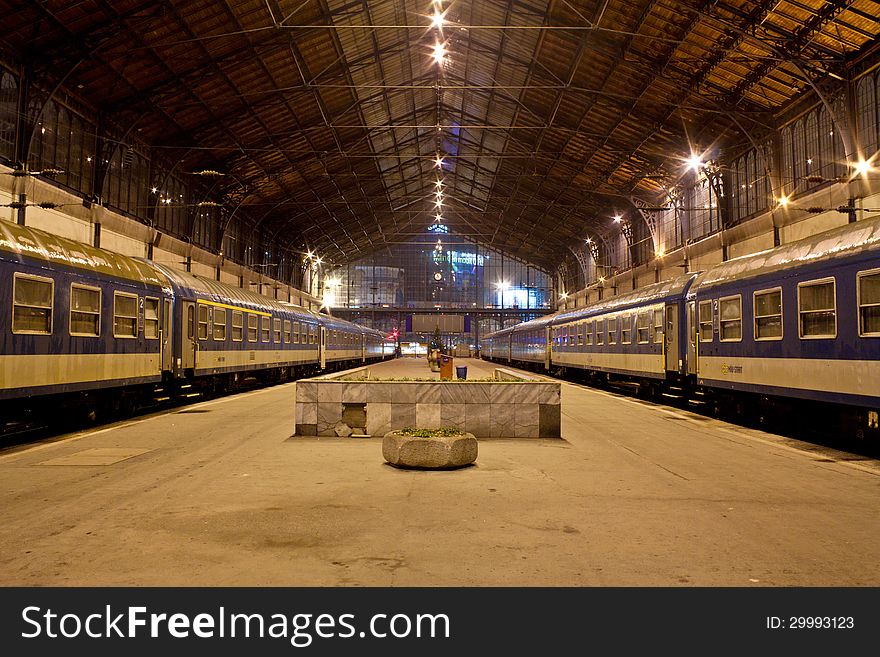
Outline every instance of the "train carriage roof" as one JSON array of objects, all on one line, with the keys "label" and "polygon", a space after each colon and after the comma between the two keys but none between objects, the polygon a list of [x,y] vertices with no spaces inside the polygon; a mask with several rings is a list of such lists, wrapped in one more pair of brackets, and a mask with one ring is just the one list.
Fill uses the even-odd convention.
[{"label": "train carriage roof", "polygon": [[189,273],[176,270],[159,263],[150,263],[170,280],[175,289],[195,293],[195,296],[206,298],[216,302],[223,302],[239,305],[246,309],[258,310],[264,312],[280,312],[291,313],[299,317],[301,321],[310,321],[315,322],[319,319],[314,313],[302,307],[272,299],[251,291],[229,285],[216,281],[199,277]]},{"label": "train carriage roof", "polygon": [[830,261],[837,258],[876,253],[880,256],[880,217],[842,226],[769,250],[736,258],[709,268],[700,275],[691,289],[692,293],[736,281],[741,281],[785,270],[795,270],[800,267]]},{"label": "train carriage roof", "polygon": [[661,282],[648,285],[631,292],[623,294],[580,308],[560,313],[552,321],[553,325],[558,325],[587,318],[615,310],[624,310],[628,308],[641,306],[684,295],[687,291],[690,284],[696,277],[698,273],[687,273]]},{"label": "train carriage roof", "polygon": [[168,283],[151,265],[141,260],[112,252],[59,236],[37,229],[0,220],[0,254],[11,254],[11,258],[21,261],[28,259],[42,261],[51,268],[66,267],[153,286],[165,287]]}]

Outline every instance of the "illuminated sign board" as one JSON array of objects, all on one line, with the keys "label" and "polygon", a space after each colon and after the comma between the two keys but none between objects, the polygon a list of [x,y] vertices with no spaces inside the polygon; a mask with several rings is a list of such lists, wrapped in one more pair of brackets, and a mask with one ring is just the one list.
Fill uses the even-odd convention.
[{"label": "illuminated sign board", "polygon": [[449,251],[445,253],[434,251],[434,263],[448,262],[453,265],[466,266],[475,266],[484,267],[484,256],[469,252],[465,252]]}]

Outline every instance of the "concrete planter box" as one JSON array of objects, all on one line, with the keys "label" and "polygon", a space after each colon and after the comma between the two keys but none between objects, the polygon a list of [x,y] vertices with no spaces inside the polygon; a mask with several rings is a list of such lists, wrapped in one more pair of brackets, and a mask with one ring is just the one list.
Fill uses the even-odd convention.
[{"label": "concrete planter box", "polygon": [[336,436],[338,427],[344,424],[358,432],[359,427],[366,435],[378,436],[407,427],[427,428],[456,427],[479,438],[501,437],[508,438],[560,438],[560,384],[537,379],[523,379],[521,374],[496,369],[496,378],[503,375],[505,381],[385,381],[368,379],[367,367],[360,370],[339,375],[302,380],[296,383],[295,435],[300,436]]},{"label": "concrete planter box", "polygon": [[406,436],[394,430],[385,434],[382,447],[383,457],[392,465],[402,468],[425,469],[453,469],[470,465],[476,460],[478,452],[477,438],[469,432],[454,436],[426,437]]}]

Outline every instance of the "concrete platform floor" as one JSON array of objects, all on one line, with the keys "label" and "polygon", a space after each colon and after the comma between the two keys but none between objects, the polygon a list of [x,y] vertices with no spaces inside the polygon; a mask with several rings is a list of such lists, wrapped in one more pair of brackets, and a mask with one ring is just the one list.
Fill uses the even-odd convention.
[{"label": "concrete platform floor", "polygon": [[[880,583],[880,465],[668,407],[654,405],[564,383],[562,440],[483,440],[476,466],[458,471],[402,471],[383,464],[380,439],[292,438],[294,383],[144,417],[0,453],[0,585],[508,586],[866,586]],[[392,369],[414,365],[405,360],[385,366]],[[486,363],[468,363],[477,371]]]}]

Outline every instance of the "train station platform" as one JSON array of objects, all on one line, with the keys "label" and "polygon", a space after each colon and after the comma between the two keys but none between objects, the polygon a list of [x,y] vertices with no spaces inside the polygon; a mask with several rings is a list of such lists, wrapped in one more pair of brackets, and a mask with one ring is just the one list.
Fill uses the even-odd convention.
[{"label": "train station platform", "polygon": [[[880,463],[667,407],[566,383],[562,387],[562,439],[481,439],[476,466],[454,471],[402,471],[382,463],[381,438],[293,438],[295,384],[288,384],[191,405],[0,452],[0,584],[7,586],[690,586],[780,587],[803,586],[877,586],[880,582]],[[401,376],[427,364],[401,359],[380,366]],[[475,374],[495,365],[470,360]]]}]

